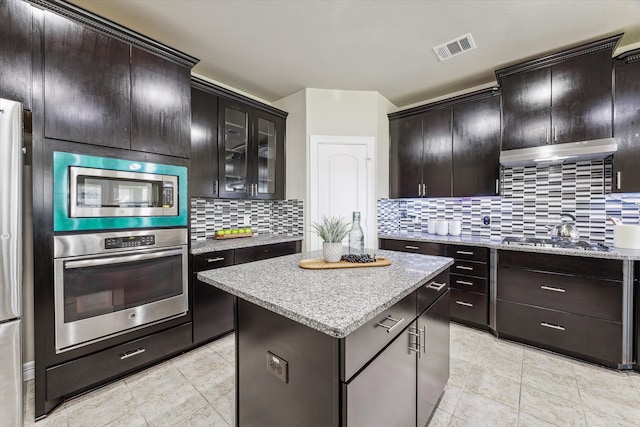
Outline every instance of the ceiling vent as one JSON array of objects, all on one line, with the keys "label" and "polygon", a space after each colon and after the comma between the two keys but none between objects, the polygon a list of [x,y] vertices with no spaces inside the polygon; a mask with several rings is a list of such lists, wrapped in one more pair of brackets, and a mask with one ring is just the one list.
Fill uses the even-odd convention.
[{"label": "ceiling vent", "polygon": [[460,54],[465,52],[477,48],[471,34],[467,34],[463,36],[433,48],[434,51],[440,60],[443,61]]}]

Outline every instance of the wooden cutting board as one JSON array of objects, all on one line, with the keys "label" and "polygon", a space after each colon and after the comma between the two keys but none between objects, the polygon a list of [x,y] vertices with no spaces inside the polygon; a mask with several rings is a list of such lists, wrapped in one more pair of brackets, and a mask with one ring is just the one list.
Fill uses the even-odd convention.
[{"label": "wooden cutting board", "polygon": [[299,267],[306,269],[331,269],[350,268],[373,267],[387,266],[391,264],[391,262],[388,258],[380,257],[376,257],[376,261],[369,263],[353,263],[345,261],[341,261],[336,263],[330,263],[323,260],[325,259],[309,259],[303,260],[299,262]]}]

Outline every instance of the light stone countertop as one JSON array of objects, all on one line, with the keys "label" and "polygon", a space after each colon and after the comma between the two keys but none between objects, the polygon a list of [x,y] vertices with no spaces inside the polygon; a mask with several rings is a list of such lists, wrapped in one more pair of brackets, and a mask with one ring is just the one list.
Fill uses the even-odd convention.
[{"label": "light stone countertop", "polygon": [[404,240],[420,242],[428,242],[450,244],[457,244],[516,251],[542,253],[597,258],[627,260],[640,260],[640,250],[622,249],[607,245],[611,250],[607,252],[595,251],[591,251],[580,249],[574,249],[547,247],[515,245],[516,244],[503,244],[502,240],[505,236],[494,238],[475,236],[444,236],[422,233],[410,233],[388,234],[380,233],[377,238],[385,239]]},{"label": "light stone countertop", "polygon": [[453,264],[453,259],[449,258],[380,250],[376,254],[391,259],[391,265],[382,267],[352,268],[321,270],[309,270],[300,268],[298,264],[300,260],[322,258],[321,251],[296,254],[216,269],[198,273],[198,279],[252,303],[334,337],[343,338],[421,286]]},{"label": "light stone countertop", "polygon": [[296,241],[304,240],[302,236],[292,236],[269,234],[262,234],[249,237],[217,240],[215,239],[209,239],[205,241],[195,241],[191,243],[191,253],[195,255],[211,252],[257,246]]}]

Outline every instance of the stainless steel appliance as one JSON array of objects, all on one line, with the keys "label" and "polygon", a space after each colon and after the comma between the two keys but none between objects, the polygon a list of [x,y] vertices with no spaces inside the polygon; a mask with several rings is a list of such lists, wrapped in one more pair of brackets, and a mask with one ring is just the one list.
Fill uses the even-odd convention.
[{"label": "stainless steel appliance", "polygon": [[587,241],[581,240],[552,239],[546,238],[519,237],[505,237],[502,241],[503,244],[512,245],[545,247],[556,248],[573,249],[589,251],[610,252],[611,248],[601,243],[591,243]]},{"label": "stainless steel appliance", "polygon": [[188,309],[188,238],[186,228],[154,229],[54,236],[55,349],[59,353],[139,328],[185,315]]},{"label": "stainless steel appliance", "polygon": [[175,226],[187,226],[187,171],[186,167],[59,152],[53,152],[54,176],[54,231],[62,231]]},{"label": "stainless steel appliance", "polygon": [[22,209],[23,137],[22,104],[0,98],[0,273],[0,426],[21,426],[23,419],[22,388]]}]

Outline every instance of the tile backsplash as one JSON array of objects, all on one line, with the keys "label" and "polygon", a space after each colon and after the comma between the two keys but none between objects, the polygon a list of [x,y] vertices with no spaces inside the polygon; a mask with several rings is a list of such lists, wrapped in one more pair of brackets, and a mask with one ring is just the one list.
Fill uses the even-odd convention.
[{"label": "tile backsplash", "polygon": [[213,237],[216,230],[242,227],[247,215],[254,234],[276,234],[292,236],[303,236],[303,201],[294,199],[290,200],[276,200],[272,201],[260,200],[210,199],[203,199],[191,198],[191,240],[196,241],[202,241]]},{"label": "tile backsplash", "polygon": [[[534,237],[548,237],[548,230],[545,225],[557,221],[561,212],[576,215],[576,223],[582,239],[613,244],[613,225],[606,220],[607,216],[619,217],[627,224],[638,224],[639,216],[638,194],[606,194],[611,185],[611,160],[599,160],[567,164],[505,168],[501,172],[501,196],[487,197],[429,199],[382,199],[378,201],[378,233],[398,233],[427,232],[427,220],[431,218],[462,220],[462,235],[490,237],[521,236]],[[490,216],[491,225],[483,225],[482,216]]]}]

